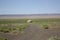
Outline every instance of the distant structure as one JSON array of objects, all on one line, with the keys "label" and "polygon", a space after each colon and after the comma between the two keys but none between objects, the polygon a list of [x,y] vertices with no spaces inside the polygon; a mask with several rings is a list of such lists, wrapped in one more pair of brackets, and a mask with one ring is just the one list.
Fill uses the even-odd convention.
[{"label": "distant structure", "polygon": [[32,23],[32,20],[27,20],[27,23]]}]

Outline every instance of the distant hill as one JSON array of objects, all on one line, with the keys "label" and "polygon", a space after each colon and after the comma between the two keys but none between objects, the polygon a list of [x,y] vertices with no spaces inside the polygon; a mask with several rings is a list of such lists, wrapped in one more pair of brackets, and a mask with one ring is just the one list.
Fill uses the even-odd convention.
[{"label": "distant hill", "polygon": [[60,14],[6,14],[4,15],[0,15],[1,16],[36,16],[39,15],[37,16],[44,15],[60,15]]},{"label": "distant hill", "polygon": [[15,19],[28,18],[26,19],[32,18],[30,19],[39,18],[60,18],[60,14],[12,14],[8,15],[0,15],[0,19],[10,19],[8,18],[12,19],[10,18]]}]

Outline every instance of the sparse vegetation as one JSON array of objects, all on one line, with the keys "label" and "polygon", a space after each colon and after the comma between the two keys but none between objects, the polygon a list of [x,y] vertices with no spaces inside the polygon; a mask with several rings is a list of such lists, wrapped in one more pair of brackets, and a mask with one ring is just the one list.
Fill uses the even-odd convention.
[{"label": "sparse vegetation", "polygon": [[10,26],[12,25],[8,26],[1,26],[0,28],[0,32],[8,33],[13,32],[21,31],[25,29],[26,28],[28,24],[24,23],[22,25]]},{"label": "sparse vegetation", "polygon": [[[28,24],[27,22],[28,19],[0,19],[0,32],[8,33],[13,31],[16,31],[16,30],[21,31],[27,27]],[[49,27],[56,27],[56,26],[60,26],[60,19],[30,19],[33,20],[30,22],[38,24],[39,26],[42,26],[44,29],[48,29]],[[32,21],[33,21],[33,22]]]},{"label": "sparse vegetation", "polygon": [[24,30],[27,26],[28,24],[25,23],[25,24],[18,26],[17,25],[17,30],[18,28],[20,32],[21,31]]},{"label": "sparse vegetation", "polygon": [[57,36],[52,36],[47,40],[60,40]]},{"label": "sparse vegetation", "polygon": [[44,30],[45,29],[48,29],[49,27],[49,26],[45,24],[46,25],[43,25]]},{"label": "sparse vegetation", "polygon": [[0,40],[7,40],[7,38],[0,38]]},{"label": "sparse vegetation", "polygon": [[31,19],[34,21],[32,22],[38,25],[43,28],[47,28],[48,29],[49,28],[60,27],[60,19],[58,18],[52,18],[54,19],[50,18],[52,19]]},{"label": "sparse vegetation", "polygon": [[[20,31],[24,32],[22,31],[27,27],[28,27],[29,22],[28,24],[27,21],[29,19],[0,19],[0,32],[5,33],[13,33],[13,34],[18,32],[22,32]],[[39,24],[37,25],[41,27],[42,25],[42,28],[47,29],[49,29],[51,27],[58,27],[59,26],[60,28],[60,19],[30,19],[32,20],[31,23],[34,24],[34,23],[37,24]],[[55,37],[50,37],[49,40],[59,40]],[[0,40],[6,40],[8,39],[2,38],[0,38]],[[33,21],[33,22],[32,23],[32,21]]]}]

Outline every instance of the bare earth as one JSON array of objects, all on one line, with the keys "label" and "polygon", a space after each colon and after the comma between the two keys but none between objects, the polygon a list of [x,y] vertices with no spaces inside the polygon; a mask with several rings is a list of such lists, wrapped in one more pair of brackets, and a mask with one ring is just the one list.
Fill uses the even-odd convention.
[{"label": "bare earth", "polygon": [[[44,29],[38,28],[40,27],[34,24],[30,24],[23,32],[19,33],[16,35],[12,34],[8,34],[0,33],[0,38],[7,38],[9,40],[48,40],[49,37],[56,35],[60,38],[60,28],[50,29]],[[60,15],[41,15],[43,16],[39,15],[33,15],[35,16],[30,15],[32,16],[0,16],[0,19],[25,19],[23,18],[28,19],[33,19],[46,18],[60,18]]]},{"label": "bare earth", "polygon": [[48,38],[52,36],[57,35],[57,37],[60,37],[60,28],[54,29],[40,29],[39,26],[38,26],[34,24],[30,24],[23,32],[18,34],[19,35],[12,35],[1,33],[0,32],[0,37],[4,37],[3,38],[5,37],[9,40],[48,40]]}]

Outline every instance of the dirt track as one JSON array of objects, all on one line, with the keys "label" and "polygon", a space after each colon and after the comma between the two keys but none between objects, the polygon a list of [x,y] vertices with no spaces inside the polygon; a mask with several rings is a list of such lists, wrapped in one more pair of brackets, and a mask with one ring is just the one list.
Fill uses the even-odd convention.
[{"label": "dirt track", "polygon": [[33,24],[30,24],[23,32],[18,34],[19,35],[14,35],[4,34],[0,33],[0,37],[4,37],[3,38],[5,37],[9,40],[46,40],[53,35],[58,35],[56,36],[60,37],[60,28],[56,29],[40,29],[37,25]]}]

